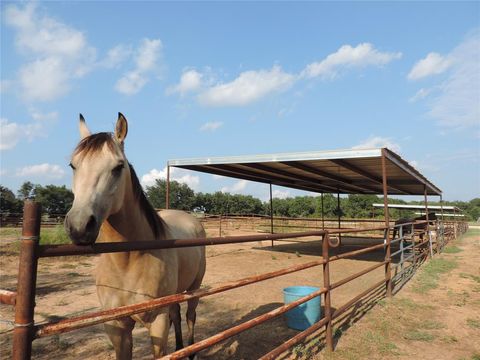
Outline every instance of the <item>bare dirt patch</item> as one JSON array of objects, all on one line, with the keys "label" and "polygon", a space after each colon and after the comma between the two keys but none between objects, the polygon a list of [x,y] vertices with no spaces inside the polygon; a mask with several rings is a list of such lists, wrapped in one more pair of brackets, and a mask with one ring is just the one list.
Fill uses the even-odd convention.
[{"label": "bare dirt patch", "polygon": [[[321,266],[201,299],[197,316],[196,339],[200,340],[271,310],[283,304],[282,288],[294,285],[306,285],[321,286],[323,282]],[[222,283],[319,259],[321,252],[321,242],[311,238],[298,241],[276,242],[273,249],[268,242],[214,246],[207,247],[207,271],[203,286],[213,287]],[[95,257],[71,257],[59,259],[41,259],[39,265],[35,319],[36,323],[54,320],[59,317],[75,315],[99,309],[94,285]],[[298,332],[287,327],[283,318],[277,318],[205,350],[198,354],[198,359],[254,359],[268,352]],[[101,325],[34,341],[33,358],[38,359],[74,359],[82,357],[87,359],[114,359],[113,351]],[[330,269],[332,283],[383,260],[385,255],[381,250],[350,259],[333,262]],[[332,306],[337,308],[368,287],[384,277],[384,270],[382,266],[373,272],[335,290],[332,294]],[[0,288],[15,290],[18,264],[14,245],[1,243],[0,275]],[[11,323],[14,314],[10,306],[0,306],[0,357],[8,359],[11,355]],[[138,326],[134,331],[134,359],[151,359],[150,342],[146,329]],[[344,321],[344,327],[337,330],[337,336],[358,319],[381,298],[381,294],[349,313]],[[464,320],[478,318],[478,302],[474,305],[474,296],[469,292],[467,305],[454,308],[457,314],[471,306],[477,306],[477,312],[467,311],[461,315]],[[475,275],[471,265],[461,269],[457,268],[455,272],[466,287],[473,282],[467,275],[460,277],[461,272]],[[339,349],[347,335],[355,329],[357,324],[340,336]],[[460,293],[464,288],[454,290],[452,282],[452,290],[460,303],[464,300]],[[169,339],[169,352],[174,350],[174,336],[171,328]],[[342,246],[341,253],[360,248],[354,245]],[[300,348],[294,349],[294,354],[313,356]],[[447,255],[468,259],[466,248],[463,253]],[[476,331],[473,320],[473,325],[465,329],[470,336]],[[454,333],[457,340],[464,337],[459,333]],[[317,342],[316,351],[321,350],[322,344]],[[449,322],[442,320],[442,324],[449,328]],[[237,230],[231,234],[247,234]],[[218,229],[209,235],[218,236]],[[406,292],[408,284],[397,297]],[[447,298],[450,302],[450,306],[454,306],[451,298]],[[444,331],[443,327],[433,331]],[[468,246],[467,242],[458,247]],[[421,342],[419,349],[426,345]],[[437,310],[441,307],[435,304]]]}]

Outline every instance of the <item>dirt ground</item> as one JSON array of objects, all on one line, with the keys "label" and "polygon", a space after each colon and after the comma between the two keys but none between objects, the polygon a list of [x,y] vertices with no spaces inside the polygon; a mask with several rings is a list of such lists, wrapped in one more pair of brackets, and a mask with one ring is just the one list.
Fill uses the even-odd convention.
[{"label": "dirt ground", "polygon": [[[323,286],[321,266],[306,270],[201,299],[197,312],[196,339],[200,340],[271,310],[283,304],[282,288],[294,285],[304,285]],[[39,263],[35,317],[36,323],[72,316],[99,309],[94,286],[95,257],[71,257],[58,259],[41,259]],[[311,238],[298,241],[276,242],[273,249],[268,242],[211,246],[207,248],[207,271],[203,286],[214,287],[228,281],[259,274],[318,259],[321,253],[321,242]],[[283,317],[279,317],[196,354],[198,359],[255,359],[268,352],[299,332],[287,328]],[[33,341],[33,359],[114,359],[113,350],[101,326],[93,327]],[[331,281],[334,282],[383,260],[383,249],[350,259],[333,262],[330,267]],[[333,291],[332,296],[332,307],[337,308],[368,287],[384,277],[384,269],[380,267],[374,271]],[[15,290],[18,264],[10,239],[3,239],[0,243],[0,288]],[[11,358],[11,332],[13,316],[12,307],[0,305],[0,358]],[[151,359],[150,341],[145,328],[136,327],[134,331],[134,359]],[[469,262],[473,257],[465,256],[475,249],[478,258],[480,251],[479,246],[464,251],[460,261]],[[409,354],[416,354],[415,358],[434,358],[421,356],[422,346],[409,348]],[[359,313],[372,306],[377,299],[353,310]],[[345,252],[360,248],[355,245],[345,245],[338,251]],[[169,339],[169,352],[174,350],[174,336],[171,328]],[[468,287],[468,278],[463,282],[454,282],[457,288]],[[343,338],[352,332],[354,326],[339,338],[338,347],[342,346]],[[442,314],[459,313],[459,309],[452,311],[445,309]],[[478,273],[478,264],[467,263],[467,267],[475,266]],[[478,350],[470,342],[471,352]],[[459,333],[456,338],[463,339],[463,333]],[[407,284],[398,296],[408,289]],[[475,313],[461,315],[475,317]],[[247,234],[238,230],[235,234]],[[451,357],[435,357],[441,359],[446,359]],[[478,303],[476,315],[478,319]],[[443,353],[439,349],[436,354]],[[216,236],[218,232],[210,235]]]}]

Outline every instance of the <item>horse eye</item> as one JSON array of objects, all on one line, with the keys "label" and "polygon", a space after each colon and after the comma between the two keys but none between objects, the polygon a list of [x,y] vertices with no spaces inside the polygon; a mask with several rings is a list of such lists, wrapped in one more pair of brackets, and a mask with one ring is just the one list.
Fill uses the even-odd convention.
[{"label": "horse eye", "polygon": [[122,164],[124,163],[120,164],[113,169],[112,172],[115,175],[119,175],[123,169],[124,168],[124,164]]},{"label": "horse eye", "polygon": [[73,169],[71,170],[76,170],[75,166],[71,163],[70,162],[68,166],[69,166]]}]

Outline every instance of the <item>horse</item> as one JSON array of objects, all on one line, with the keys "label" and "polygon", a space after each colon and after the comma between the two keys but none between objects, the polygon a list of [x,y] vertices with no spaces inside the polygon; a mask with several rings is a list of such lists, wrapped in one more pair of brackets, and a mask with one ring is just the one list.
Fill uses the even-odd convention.
[{"label": "horse", "polygon": [[[404,224],[425,220],[427,219],[427,215],[423,215],[418,217],[413,218],[401,218],[395,221],[392,239],[395,239],[397,232],[399,232],[400,225],[403,229],[402,234],[406,235],[411,233],[411,226],[402,226]],[[414,224],[414,230],[423,230],[427,229],[427,223],[423,223],[419,224]],[[428,214],[428,225],[432,224],[431,222],[438,219],[437,218],[434,212]],[[424,233],[420,234],[420,239],[424,240],[423,239],[423,234]]]},{"label": "horse", "polygon": [[[65,229],[73,243],[79,245],[91,245],[95,243],[111,242],[160,241],[167,239],[206,238],[205,230],[198,220],[185,212],[174,210],[164,210],[157,213],[148,201],[132,166],[124,154],[124,143],[128,129],[127,119],[120,113],[113,133],[104,132],[91,134],[81,113],[79,127],[81,138],[72,155],[70,165],[73,170],[73,185],[74,201],[65,219]],[[101,254],[96,269],[96,287],[99,300],[104,310],[186,291],[192,291],[200,288],[206,270],[205,247],[193,247]],[[180,322],[180,305],[176,304],[168,308],[163,308],[105,323],[105,330],[113,345],[117,359],[132,359],[132,331],[137,321],[148,329],[155,358],[165,355],[169,329],[173,321],[175,332],[177,350],[183,348],[183,343]],[[194,330],[198,299],[190,299],[188,303],[186,315],[188,330],[188,345],[194,344]]]}]

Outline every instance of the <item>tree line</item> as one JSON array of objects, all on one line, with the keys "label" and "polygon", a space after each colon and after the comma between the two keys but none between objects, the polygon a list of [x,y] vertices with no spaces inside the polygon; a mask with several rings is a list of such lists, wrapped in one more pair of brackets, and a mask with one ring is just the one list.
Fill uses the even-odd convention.
[{"label": "tree line", "polygon": [[[323,213],[326,218],[335,218],[339,216],[350,218],[383,218],[383,209],[373,210],[372,203],[383,203],[383,197],[372,195],[352,195],[340,198],[340,207],[338,207],[337,196],[330,194],[324,194],[323,199],[319,196],[299,196],[282,199],[278,198],[273,198],[273,212],[274,216],[291,217],[321,217],[323,207]],[[270,215],[270,201],[264,202],[250,195],[233,194],[221,192],[208,193],[196,192],[187,185],[176,181],[170,181],[170,208],[188,211],[204,212],[208,214],[237,214],[244,215],[248,214],[265,215]],[[42,204],[43,213],[50,216],[63,215],[67,213],[73,203],[73,193],[65,186],[48,185],[44,186],[26,181],[21,186],[16,195],[9,189],[0,185],[0,211],[4,214],[17,214],[22,212],[23,203],[24,199],[34,199]],[[165,207],[166,195],[166,181],[158,178],[154,185],[146,187],[145,194],[154,207],[160,209]],[[444,201],[442,205],[456,206],[464,211],[467,220],[474,221],[480,218],[480,198],[475,198],[468,202],[458,201]],[[407,217],[414,217],[414,211],[391,209],[390,214],[392,218]],[[405,201],[399,199],[389,198],[389,204],[408,204],[423,205],[423,202]],[[440,205],[439,202],[429,202],[430,205]]]}]

